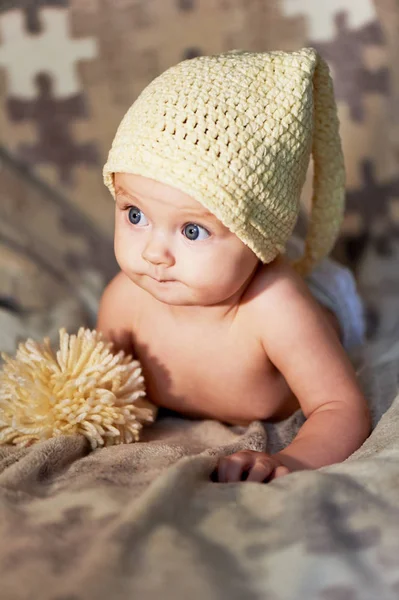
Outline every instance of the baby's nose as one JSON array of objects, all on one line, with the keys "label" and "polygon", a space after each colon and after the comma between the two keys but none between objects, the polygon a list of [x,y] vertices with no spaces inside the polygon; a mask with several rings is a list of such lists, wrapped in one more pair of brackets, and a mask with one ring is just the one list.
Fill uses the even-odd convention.
[{"label": "baby's nose", "polygon": [[149,240],[145,246],[142,252],[142,258],[147,262],[154,265],[159,265],[172,266],[175,262],[173,254],[170,249],[166,241],[158,236],[151,236]]}]

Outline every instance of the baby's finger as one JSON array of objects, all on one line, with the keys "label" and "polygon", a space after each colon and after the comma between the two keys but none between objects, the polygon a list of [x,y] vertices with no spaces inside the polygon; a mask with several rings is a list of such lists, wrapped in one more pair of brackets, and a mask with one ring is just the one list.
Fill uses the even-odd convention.
[{"label": "baby's finger", "polygon": [[251,482],[262,482],[266,480],[273,472],[276,466],[271,462],[263,460],[262,461],[258,460],[250,470],[246,481]]},{"label": "baby's finger", "polygon": [[278,466],[275,471],[273,475],[273,478],[277,478],[286,475],[290,473],[290,470],[285,466]]},{"label": "baby's finger", "polygon": [[254,461],[251,455],[242,453],[238,453],[223,458],[219,461],[218,470],[218,481],[222,483],[232,482],[236,482],[240,481],[243,473],[252,465]]}]

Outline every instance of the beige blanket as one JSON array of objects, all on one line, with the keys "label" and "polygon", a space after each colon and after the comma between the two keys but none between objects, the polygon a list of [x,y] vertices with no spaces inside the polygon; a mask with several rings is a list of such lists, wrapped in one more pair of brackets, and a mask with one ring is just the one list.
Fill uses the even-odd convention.
[{"label": "beige blanket", "polygon": [[218,456],[244,448],[276,450],[290,441],[303,420],[300,413],[276,427],[255,422],[248,428],[224,426],[214,421],[190,422],[172,416],[164,417],[148,430],[142,443],[90,452],[83,438],[58,438],[26,450],[0,447],[0,600],[154,600],[236,600],[312,600],[385,600],[399,598],[399,397],[395,398],[399,371],[399,342],[362,369],[359,375],[373,407],[374,423],[386,412],[365,444],[347,462],[312,472],[299,472],[267,484],[216,484],[209,480]]}]

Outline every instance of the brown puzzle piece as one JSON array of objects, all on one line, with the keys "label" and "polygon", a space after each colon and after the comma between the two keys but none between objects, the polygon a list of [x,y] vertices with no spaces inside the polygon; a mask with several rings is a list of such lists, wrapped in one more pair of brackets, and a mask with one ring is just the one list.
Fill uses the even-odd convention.
[{"label": "brown puzzle piece", "polygon": [[[361,216],[363,228],[356,235],[346,234],[347,243],[353,243],[354,239],[363,241],[360,245],[364,246],[364,233],[370,233],[367,238],[374,246],[378,254],[387,255],[392,255],[392,237],[399,235],[399,229],[391,218],[391,204],[394,198],[399,196],[399,176],[385,182],[377,181],[375,175],[372,160],[364,160],[362,164],[363,184],[361,188],[347,191],[347,213],[349,217],[353,211]],[[356,257],[352,256],[358,263],[362,255],[359,247]]]},{"label": "brown puzzle piece", "polygon": [[363,95],[371,92],[385,94],[389,92],[389,70],[384,67],[375,72],[370,72],[364,67],[363,50],[365,45],[384,45],[384,39],[380,24],[376,22],[371,23],[359,29],[349,29],[347,16],[347,12],[338,12],[335,18],[336,34],[334,39],[328,42],[310,41],[310,45],[316,48],[320,53],[331,65],[334,73],[334,89],[337,100],[346,101],[350,107],[352,120],[359,121],[364,119]]},{"label": "brown puzzle piece", "polygon": [[45,73],[37,74],[36,81],[38,89],[38,98],[33,101],[9,97],[7,105],[10,118],[17,121],[33,119],[36,123],[39,136],[38,144],[21,144],[18,150],[22,160],[29,166],[43,162],[57,165],[61,183],[66,185],[72,183],[72,170],[75,165],[81,163],[88,165],[98,165],[98,158],[96,147],[93,143],[76,144],[71,137],[70,124],[73,119],[87,117],[87,110],[83,94],[78,94],[65,99],[57,99],[53,97],[51,77]]},{"label": "brown puzzle piece", "polygon": [[195,10],[196,6],[196,0],[178,0],[176,3],[180,11],[186,11]]}]

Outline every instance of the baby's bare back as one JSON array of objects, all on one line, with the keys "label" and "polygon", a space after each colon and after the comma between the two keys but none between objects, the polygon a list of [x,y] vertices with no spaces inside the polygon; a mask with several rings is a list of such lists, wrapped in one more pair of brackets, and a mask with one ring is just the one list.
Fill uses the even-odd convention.
[{"label": "baby's bare back", "polygon": [[251,288],[257,284],[255,277],[233,317],[226,318],[219,322],[202,320],[198,322],[187,319],[183,321],[171,316],[166,306],[138,287],[121,273],[119,285],[124,287],[125,303],[133,308],[125,319],[124,335],[119,332],[119,339],[103,326],[100,317],[98,327],[115,340],[117,346],[132,351],[142,364],[149,399],[157,405],[194,418],[210,418],[232,423],[245,423],[258,419],[282,419],[296,410],[299,404],[282,375],[269,360],[262,345],[254,304],[256,300],[251,297]]}]

